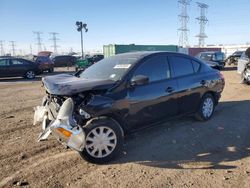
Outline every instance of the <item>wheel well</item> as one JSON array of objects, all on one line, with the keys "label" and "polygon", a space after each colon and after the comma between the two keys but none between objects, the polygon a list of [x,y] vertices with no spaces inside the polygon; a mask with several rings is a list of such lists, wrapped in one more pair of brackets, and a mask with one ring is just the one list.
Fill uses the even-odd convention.
[{"label": "wheel well", "polygon": [[118,121],[114,118],[110,116],[106,115],[104,116],[102,116],[93,118],[86,123],[86,125],[94,121],[103,120],[110,120],[114,122],[116,124],[117,124],[120,129],[122,133],[123,138],[124,136],[124,130],[121,124],[122,123],[118,123],[120,122]]}]

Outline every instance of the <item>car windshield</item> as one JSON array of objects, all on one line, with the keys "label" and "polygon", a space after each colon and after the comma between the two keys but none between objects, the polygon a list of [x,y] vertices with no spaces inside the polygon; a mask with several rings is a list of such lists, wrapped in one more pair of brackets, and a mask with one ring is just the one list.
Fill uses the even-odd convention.
[{"label": "car windshield", "polygon": [[237,51],[232,54],[234,55],[242,55],[243,52],[241,51]]},{"label": "car windshield", "polygon": [[200,59],[207,61],[213,60],[212,59],[212,55],[214,54],[210,53],[201,53],[200,55]]},{"label": "car windshield", "polygon": [[102,60],[86,69],[86,70],[79,75],[79,77],[87,79],[95,79],[112,80],[117,81],[122,79],[123,77],[127,72],[133,65],[137,60],[137,58],[134,58],[110,57]]}]

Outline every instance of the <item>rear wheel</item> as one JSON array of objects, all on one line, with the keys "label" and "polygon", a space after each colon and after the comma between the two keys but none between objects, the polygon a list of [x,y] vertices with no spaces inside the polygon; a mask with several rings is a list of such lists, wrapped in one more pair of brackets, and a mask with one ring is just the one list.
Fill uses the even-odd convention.
[{"label": "rear wheel", "polygon": [[213,96],[209,93],[208,93],[204,95],[201,100],[199,108],[196,114],[195,113],[195,118],[201,121],[206,121],[212,117],[215,107],[215,101]]},{"label": "rear wheel", "polygon": [[84,129],[86,136],[86,144],[84,150],[80,153],[81,157],[90,162],[95,163],[102,164],[108,162],[113,159],[116,155],[118,155],[122,147],[123,143],[123,133],[121,128],[119,124],[115,121],[111,119],[107,118],[103,118],[99,119],[96,119],[90,122]]},{"label": "rear wheel", "polygon": [[26,72],[25,77],[29,79],[34,79],[35,77],[35,72],[31,70],[30,70]]}]

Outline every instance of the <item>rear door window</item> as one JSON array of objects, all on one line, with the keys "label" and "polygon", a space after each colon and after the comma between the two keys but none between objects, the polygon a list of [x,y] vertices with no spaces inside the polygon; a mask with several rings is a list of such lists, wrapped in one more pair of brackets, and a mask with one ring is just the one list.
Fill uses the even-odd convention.
[{"label": "rear door window", "polygon": [[155,57],[151,57],[151,58],[147,60],[135,70],[134,75],[134,76],[139,75],[143,75],[148,77],[150,82],[158,81],[171,78],[170,77],[170,70],[169,65],[167,59],[167,57],[163,56],[157,56]]},{"label": "rear door window", "polygon": [[12,61],[12,65],[21,65],[25,64],[21,61],[13,59],[14,60],[10,60]]},{"label": "rear door window", "polygon": [[193,65],[191,61],[192,60],[184,57],[172,56],[170,58],[169,56],[170,64],[170,65],[172,69],[173,73],[173,77],[178,77],[188,75],[194,74],[194,70]]}]

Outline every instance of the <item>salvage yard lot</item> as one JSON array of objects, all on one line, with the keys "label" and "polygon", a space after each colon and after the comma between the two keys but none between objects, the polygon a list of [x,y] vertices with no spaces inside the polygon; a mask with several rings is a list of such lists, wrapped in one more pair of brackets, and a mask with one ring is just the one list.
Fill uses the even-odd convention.
[{"label": "salvage yard lot", "polygon": [[222,72],[227,82],[219,104],[212,119],[207,122],[197,122],[191,117],[185,117],[169,121],[154,128],[150,128],[127,136],[125,142],[123,152],[118,159],[108,165],[96,165],[88,163],[80,158],[77,152],[67,149],[61,145],[51,136],[47,142],[40,143],[36,141],[42,126],[33,126],[33,107],[40,104],[45,91],[41,86],[40,79],[24,82],[19,79],[6,79],[0,80],[0,143],[0,187],[13,187],[19,185],[29,187],[250,187],[250,86],[239,84],[240,79],[233,68],[228,68]]}]

